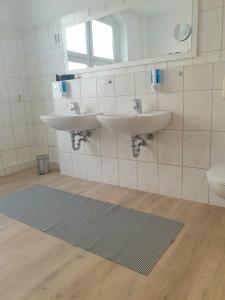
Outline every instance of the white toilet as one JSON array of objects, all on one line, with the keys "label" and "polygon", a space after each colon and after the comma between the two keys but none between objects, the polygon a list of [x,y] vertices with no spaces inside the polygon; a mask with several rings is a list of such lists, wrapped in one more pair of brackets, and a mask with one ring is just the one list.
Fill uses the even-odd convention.
[{"label": "white toilet", "polygon": [[225,199],[225,164],[220,164],[208,170],[207,175],[208,182],[211,187],[216,194],[221,197]]}]

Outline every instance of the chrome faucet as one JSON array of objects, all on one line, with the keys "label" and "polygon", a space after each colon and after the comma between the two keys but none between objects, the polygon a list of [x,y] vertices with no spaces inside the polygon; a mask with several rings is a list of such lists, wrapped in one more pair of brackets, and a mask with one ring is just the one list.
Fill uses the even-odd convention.
[{"label": "chrome faucet", "polygon": [[138,114],[142,114],[142,106],[141,99],[134,99],[133,102],[134,100],[134,104],[133,108],[137,113]]},{"label": "chrome faucet", "polygon": [[74,103],[70,103],[75,107],[71,108],[71,111],[73,111],[77,114],[75,115],[81,115],[81,113],[79,103],[75,102]]}]

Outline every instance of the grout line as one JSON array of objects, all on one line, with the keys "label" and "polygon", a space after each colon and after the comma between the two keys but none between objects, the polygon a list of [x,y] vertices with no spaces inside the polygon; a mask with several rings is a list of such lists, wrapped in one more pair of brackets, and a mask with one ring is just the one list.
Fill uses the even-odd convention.
[{"label": "grout line", "polygon": [[[185,133],[184,126],[184,119],[185,115],[184,106],[184,93],[183,91],[182,98],[182,105],[183,103],[182,108],[183,106],[182,112],[183,116],[182,121],[182,128],[183,126],[182,131],[182,162],[181,179],[181,193],[180,198],[183,199],[183,194],[184,178],[184,131]],[[183,66],[183,89],[184,91],[185,77],[185,69]]]},{"label": "grout line", "polygon": [[[211,110],[211,126],[210,141],[210,151],[209,164],[209,168],[211,167],[212,159],[212,137],[213,129],[212,131],[213,127],[213,116],[214,100],[214,94],[212,89],[212,95]],[[208,203],[210,203],[210,187],[208,183]],[[215,68],[213,68],[213,81],[214,83],[215,72]]]}]

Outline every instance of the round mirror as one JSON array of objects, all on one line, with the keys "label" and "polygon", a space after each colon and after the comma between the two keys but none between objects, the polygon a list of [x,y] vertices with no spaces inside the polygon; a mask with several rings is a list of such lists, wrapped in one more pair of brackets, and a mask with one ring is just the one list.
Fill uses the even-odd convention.
[{"label": "round mirror", "polygon": [[187,40],[191,34],[191,26],[189,24],[185,23],[180,23],[175,27],[174,32],[174,36],[177,41],[181,42]]}]

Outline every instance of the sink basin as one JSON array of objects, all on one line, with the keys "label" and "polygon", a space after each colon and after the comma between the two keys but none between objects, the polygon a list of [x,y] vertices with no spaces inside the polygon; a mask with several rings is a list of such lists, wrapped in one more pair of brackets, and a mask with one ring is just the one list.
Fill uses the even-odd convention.
[{"label": "sink basin", "polygon": [[158,131],[167,127],[170,121],[171,117],[171,112],[167,111],[152,111],[148,113],[138,115],[134,113],[121,114],[119,113],[115,114],[101,115],[97,116],[97,118],[102,125],[107,128],[113,130],[117,132],[122,132],[134,136],[144,134],[153,133]]},{"label": "sink basin", "polygon": [[86,113],[88,114],[76,115],[49,115],[41,116],[40,119],[46,124],[50,127],[51,127],[58,130],[71,132],[71,133],[80,131],[91,130],[100,127],[101,125],[97,119],[98,113]]}]

